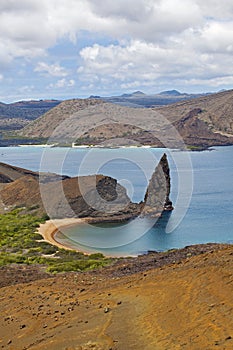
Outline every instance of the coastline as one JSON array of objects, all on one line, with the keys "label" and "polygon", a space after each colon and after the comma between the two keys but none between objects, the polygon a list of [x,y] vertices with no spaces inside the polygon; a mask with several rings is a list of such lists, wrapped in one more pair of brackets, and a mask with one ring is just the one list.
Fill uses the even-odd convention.
[{"label": "coastline", "polygon": [[[70,250],[77,250],[60,243],[55,239],[55,235],[61,228],[71,226],[78,224],[84,223],[88,221],[86,218],[63,218],[65,219],[60,219],[48,220],[44,223],[40,225],[38,229],[38,233],[42,236],[44,241],[63,249]],[[92,253],[86,251],[80,250],[80,252],[87,255]]]},{"label": "coastline", "polygon": [[[115,220],[104,219],[89,217],[83,218],[75,218],[51,219],[40,225],[37,231],[42,237],[42,240],[62,249],[79,252],[85,255],[90,255],[96,253],[96,251],[92,251],[81,248],[82,249],[77,249],[68,245],[58,242],[55,237],[56,233],[62,228],[67,227],[74,226],[78,224],[90,223],[109,222],[119,222],[115,217]],[[181,252],[187,249],[190,249],[194,251],[198,251],[203,249],[203,252],[207,252],[211,249],[217,250],[226,247],[232,247],[233,244],[229,243],[208,242],[208,243],[191,244],[184,247],[171,249],[171,253],[173,251]],[[114,254],[102,254],[107,258],[117,258],[115,259],[124,258],[131,258],[136,259],[146,255],[160,254],[169,253],[169,251],[161,252],[152,250],[148,250],[147,253],[137,255],[125,254],[127,255],[121,254],[118,255]]]},{"label": "coastline", "polygon": [[[77,249],[73,247],[63,244],[57,241],[55,237],[56,233],[62,228],[67,227],[74,226],[78,224],[88,223],[111,222],[120,222],[116,218],[112,220],[108,219],[104,219],[88,217],[83,218],[76,218],[52,219],[48,220],[44,223],[40,225],[37,231],[42,237],[44,241],[49,243],[62,249],[74,251],[82,253],[85,255],[90,255],[97,252],[83,249]],[[132,257],[134,258],[138,256],[129,254],[125,255],[119,254],[120,255],[112,254],[114,255],[104,254],[105,258],[111,258]],[[128,220],[129,218],[125,219]]]}]

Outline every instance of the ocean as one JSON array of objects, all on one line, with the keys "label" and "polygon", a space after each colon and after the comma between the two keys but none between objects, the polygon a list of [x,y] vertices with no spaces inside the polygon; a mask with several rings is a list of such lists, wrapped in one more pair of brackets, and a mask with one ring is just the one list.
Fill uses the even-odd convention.
[{"label": "ocean", "polygon": [[168,156],[171,172],[171,197],[175,208],[173,212],[165,213],[158,221],[145,218],[139,218],[125,224],[109,224],[93,225],[85,224],[63,229],[55,238],[75,248],[96,252],[101,252],[107,255],[137,255],[152,250],[163,251],[175,248],[181,248],[189,245],[212,242],[219,243],[233,243],[233,187],[232,183],[233,175],[233,146],[226,147],[215,147],[209,150],[198,152],[157,149],[129,148],[117,149],[89,149],[55,148],[25,147],[5,147],[0,149],[0,161],[17,166],[37,171],[52,172],[73,176],[99,173],[114,177],[127,188],[128,194],[132,200],[138,202],[143,200],[148,181],[161,156],[165,152]]}]

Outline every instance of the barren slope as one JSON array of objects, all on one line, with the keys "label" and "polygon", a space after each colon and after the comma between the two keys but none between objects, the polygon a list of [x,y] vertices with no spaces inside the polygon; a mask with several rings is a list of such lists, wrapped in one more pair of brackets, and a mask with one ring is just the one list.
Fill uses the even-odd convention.
[{"label": "barren slope", "polygon": [[194,109],[201,109],[201,112],[198,116],[199,119],[204,121],[208,125],[211,130],[228,134],[233,135],[233,89],[228,91],[220,92],[221,93],[212,94],[207,96],[180,102],[168,106],[160,107],[156,108],[156,111],[160,112],[170,120],[173,122],[177,121],[186,116],[191,111]]},{"label": "barren slope", "polygon": [[24,284],[11,286],[0,289],[0,345],[3,349],[14,350],[30,349],[34,350],[111,350],[169,350],[178,349],[187,350],[214,349],[229,350],[233,348],[233,248],[231,246],[192,257],[188,253],[186,258],[176,263],[127,276],[128,267],[127,262],[121,264],[122,272],[127,274],[123,277],[118,277],[113,268],[94,273],[61,275],[50,279],[44,279]]},{"label": "barren slope", "polygon": [[[65,101],[20,131],[20,135],[31,137],[40,137],[47,138],[53,135],[52,140],[57,142],[74,141],[78,140],[79,143],[98,144],[107,140],[111,140],[110,145],[114,144],[111,139],[116,138],[123,138],[123,144],[130,144],[132,139],[139,143],[152,145],[161,147],[163,145],[171,147],[181,147],[170,127],[169,124],[173,123],[175,127],[187,145],[203,146],[222,145],[233,144],[233,90],[223,92],[185,101],[162,107],[143,109],[130,108],[104,102],[98,99],[74,100]],[[198,113],[193,113],[198,110]]]},{"label": "barren slope", "polygon": [[35,121],[26,126],[23,130],[17,134],[22,135],[28,137],[39,137],[46,138],[50,137],[53,132],[63,121],[79,111],[91,106],[104,103],[103,101],[94,99],[75,99],[71,100],[68,100],[61,103],[46,113]]}]

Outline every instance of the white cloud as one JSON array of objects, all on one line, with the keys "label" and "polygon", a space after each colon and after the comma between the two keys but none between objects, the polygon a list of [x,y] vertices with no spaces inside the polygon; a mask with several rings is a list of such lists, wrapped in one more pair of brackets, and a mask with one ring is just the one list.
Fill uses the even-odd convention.
[{"label": "white cloud", "polygon": [[208,0],[204,2],[200,0],[120,0],[116,1],[108,0],[72,0],[68,2],[64,0],[20,0],[1,0],[0,7],[0,36],[1,42],[5,47],[5,57],[32,57],[42,55],[47,48],[51,47],[60,39],[65,37],[74,40],[81,29],[110,36],[114,39],[120,40],[127,39],[144,41],[154,43],[168,43],[171,36],[179,36],[192,28],[193,33],[197,30],[204,35],[209,35],[206,24],[214,17],[217,23],[223,24],[217,20],[223,17],[233,21],[233,6],[232,1],[226,0],[219,1],[215,0]]},{"label": "white cloud", "polygon": [[222,22],[210,21],[202,30],[198,38],[198,42],[195,46],[201,47],[202,51],[213,52],[232,53],[233,49],[233,22]]},{"label": "white cloud", "polygon": [[[168,48],[151,43],[147,43],[142,41],[132,41],[127,45],[110,45],[106,47],[96,44],[91,47],[86,47],[80,52],[83,62],[82,66],[78,68],[78,73],[84,81],[93,83],[97,86],[105,80],[105,86],[111,86],[114,82],[119,84],[123,88],[136,88],[141,86],[154,87],[161,81],[174,84],[187,85],[196,82],[209,79],[213,86],[221,85],[216,82],[221,81],[224,85],[224,76],[227,83],[230,80],[226,77],[231,77],[233,73],[233,68],[231,63],[232,59],[230,52],[214,54],[210,49],[208,53],[204,53],[199,50],[195,49],[186,41],[180,40],[180,43],[171,40]],[[199,46],[202,47],[202,42]]]},{"label": "white cloud", "polygon": [[1,12],[18,11],[24,12],[27,11],[36,11],[40,10],[39,2],[37,1],[25,0],[21,0],[20,2],[16,0],[1,0],[0,5],[0,10]]},{"label": "white cloud", "polygon": [[74,39],[80,30],[101,33],[112,36],[114,38],[121,39],[126,36],[135,39],[154,41],[162,39],[170,33],[177,33],[197,24],[202,20],[202,15],[200,9],[194,0],[177,0],[174,6],[174,0],[168,0],[155,1],[147,0],[112,1],[100,0],[71,0],[68,2],[64,0],[20,0],[20,4],[18,0],[1,0],[0,7],[0,37],[1,41],[6,48],[5,55],[12,57],[32,57],[36,55],[40,55],[48,48],[54,45],[58,39],[66,37]]},{"label": "white cloud", "polygon": [[[205,82],[209,79],[210,83],[215,85],[225,81],[231,82],[232,73],[233,31],[233,4],[232,0],[151,0],[48,0],[0,0],[0,72],[4,74],[7,66],[15,64],[19,58],[28,62],[39,60],[34,71],[52,77],[62,78],[51,84],[50,88],[72,87],[74,69],[69,62],[69,70],[58,63],[48,63],[55,59],[49,56],[55,44],[59,45],[63,42],[79,40],[80,30],[90,34],[91,40],[96,37],[96,43],[83,48],[80,53],[81,62],[78,71],[77,79],[93,89],[105,89],[136,88],[142,86],[158,86],[162,82],[166,84],[191,84]],[[107,37],[114,45],[102,44]],[[73,54],[78,58],[78,51]]]},{"label": "white cloud", "polygon": [[45,73],[51,76],[60,77],[64,77],[68,75],[68,74],[67,70],[63,67],[61,67],[58,63],[52,64],[48,64],[45,62],[39,62],[34,70],[36,72]]},{"label": "white cloud", "polygon": [[19,89],[20,94],[30,94],[34,89],[35,88],[34,85],[23,85],[25,86],[21,86]]},{"label": "white cloud", "polygon": [[191,26],[195,26],[202,21],[201,11],[194,1],[190,0],[171,0],[153,1],[149,0],[125,1],[121,0],[113,3],[111,0],[106,1],[104,0],[96,0],[92,1],[89,1],[94,12],[97,16],[97,18],[102,17],[104,20],[102,26],[99,23],[99,28],[106,33],[108,33],[116,37],[121,38],[127,35],[132,38],[153,42],[160,40],[163,40],[172,33],[179,33]]},{"label": "white cloud", "polygon": [[197,85],[206,86],[210,86],[218,88],[224,85],[233,85],[233,73],[232,75],[226,76],[222,76],[214,78],[202,79],[191,79],[188,81],[186,82],[190,85]]},{"label": "white cloud", "polygon": [[232,19],[233,17],[233,4],[232,0],[221,0],[223,1],[215,0],[204,0],[206,1],[200,0],[196,0],[195,2],[200,9],[202,14],[204,17],[222,19]]},{"label": "white cloud", "polygon": [[48,88],[50,89],[57,88],[67,88],[75,86],[75,80],[72,79],[68,80],[63,78],[63,79],[58,80],[56,83],[53,83],[49,84]]}]

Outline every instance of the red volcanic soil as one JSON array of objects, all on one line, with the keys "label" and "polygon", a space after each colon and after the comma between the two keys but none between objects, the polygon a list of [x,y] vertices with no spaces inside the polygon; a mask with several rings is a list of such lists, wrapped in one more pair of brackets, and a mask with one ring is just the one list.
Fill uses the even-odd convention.
[{"label": "red volcanic soil", "polygon": [[233,246],[209,245],[192,247],[168,253],[152,253],[142,257],[119,260],[116,264],[104,269],[87,273],[69,273],[50,277],[36,267],[31,272],[25,267],[18,268],[16,265],[0,269],[0,280],[8,282],[0,290],[0,348],[12,350],[35,349],[42,350],[92,350],[170,350],[177,349],[192,350],[233,349]]}]

